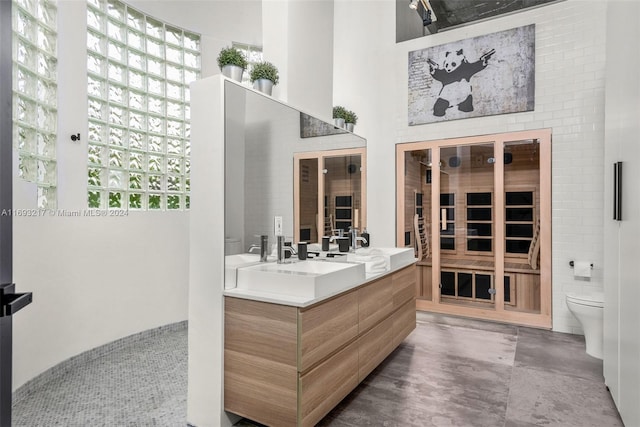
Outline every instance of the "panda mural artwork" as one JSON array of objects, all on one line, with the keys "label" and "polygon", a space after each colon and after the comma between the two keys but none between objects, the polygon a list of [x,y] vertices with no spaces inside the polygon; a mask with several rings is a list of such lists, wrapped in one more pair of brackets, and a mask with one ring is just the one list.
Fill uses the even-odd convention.
[{"label": "panda mural artwork", "polygon": [[535,23],[525,26],[409,51],[407,67],[407,124],[411,126],[509,113],[533,111],[535,106]]},{"label": "panda mural artwork", "polygon": [[441,83],[442,87],[440,91],[433,107],[433,112],[434,116],[440,117],[444,116],[449,108],[457,107],[460,112],[471,112],[474,110],[473,105],[472,86],[470,81],[473,76],[487,67],[488,61],[495,53],[495,49],[485,52],[476,62],[470,63],[464,54],[463,48],[452,52],[446,51],[442,67],[431,59],[428,59],[430,73],[433,78]]}]

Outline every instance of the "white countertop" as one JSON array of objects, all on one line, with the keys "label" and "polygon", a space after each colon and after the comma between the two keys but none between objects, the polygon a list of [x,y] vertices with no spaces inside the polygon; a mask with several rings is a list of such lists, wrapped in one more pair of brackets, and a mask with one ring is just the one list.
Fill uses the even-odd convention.
[{"label": "white countertop", "polygon": [[381,277],[402,269],[415,263],[418,260],[414,258],[413,261],[407,262],[399,265],[393,269],[379,273],[367,273],[364,281],[343,288],[335,292],[315,298],[300,297],[277,293],[263,292],[252,290],[234,288],[232,289],[227,289],[222,293],[225,296],[253,300],[257,301],[297,307],[306,307],[317,303],[334,296],[345,292],[349,290],[363,285]]}]

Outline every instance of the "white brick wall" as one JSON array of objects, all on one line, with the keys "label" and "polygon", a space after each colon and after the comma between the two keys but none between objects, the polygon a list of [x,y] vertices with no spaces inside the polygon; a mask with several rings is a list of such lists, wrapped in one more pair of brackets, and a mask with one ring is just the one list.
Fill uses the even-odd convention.
[{"label": "white brick wall", "polygon": [[[565,294],[571,292],[584,292],[603,289],[603,183],[605,27],[594,23],[594,17],[603,17],[607,11],[605,2],[570,0],[398,44],[391,42],[395,33],[394,2],[380,1],[366,10],[343,0],[336,0],[336,40],[369,40],[361,49],[354,49],[352,42],[348,46],[336,45],[334,80],[334,100],[353,106],[363,119],[356,130],[368,139],[369,177],[369,221],[371,233],[380,233],[386,244],[393,244],[395,210],[388,206],[395,197],[395,185],[379,178],[394,173],[394,147],[395,143],[544,128],[552,128],[553,290],[553,328],[558,331],[581,333],[580,326],[565,306]],[[536,23],[536,72],[535,111],[528,112],[408,127],[407,122],[407,55],[410,51],[526,25]],[[589,280],[574,279],[569,260],[588,260],[594,264],[593,277]],[[340,83],[356,79],[358,84]]]}]

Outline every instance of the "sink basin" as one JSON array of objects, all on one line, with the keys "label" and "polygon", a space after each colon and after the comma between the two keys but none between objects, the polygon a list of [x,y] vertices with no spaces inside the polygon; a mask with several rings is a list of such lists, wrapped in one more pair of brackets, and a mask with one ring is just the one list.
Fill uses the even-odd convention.
[{"label": "sink basin", "polygon": [[260,256],[259,254],[243,253],[239,254],[229,255],[225,256],[225,265],[224,288],[227,289],[236,288],[237,269],[244,266],[259,264]]},{"label": "sink basin", "polygon": [[318,298],[332,294],[364,282],[365,278],[365,265],[360,263],[334,262],[311,260],[288,264],[266,263],[242,267],[237,270],[237,288],[262,292],[282,294],[299,297]]},{"label": "sink basin", "polygon": [[415,253],[413,248],[373,248],[374,251],[378,250],[382,252],[386,259],[388,259],[389,267],[392,270],[396,269],[400,267],[405,266],[412,263],[416,261],[415,257]]},{"label": "sink basin", "polygon": [[415,261],[414,254],[414,250],[410,248],[360,248],[354,253],[347,254],[346,260],[350,262],[361,262],[365,264],[366,273],[381,273],[399,268],[399,267],[407,265]]}]

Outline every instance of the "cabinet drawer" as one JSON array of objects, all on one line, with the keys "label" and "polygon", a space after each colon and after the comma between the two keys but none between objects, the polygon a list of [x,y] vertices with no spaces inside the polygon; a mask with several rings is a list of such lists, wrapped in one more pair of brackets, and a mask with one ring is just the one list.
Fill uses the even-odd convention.
[{"label": "cabinet drawer", "polygon": [[297,360],[296,356],[297,340],[297,308],[255,301],[225,297],[224,386],[224,409],[268,425],[295,426],[296,422],[297,392]]},{"label": "cabinet drawer", "polygon": [[299,414],[299,426],[313,426],[320,420],[357,386],[358,382],[358,342],[355,341],[304,375],[299,378],[300,407]]},{"label": "cabinet drawer", "polygon": [[391,277],[387,276],[358,289],[359,313],[359,334],[362,334],[388,316],[393,310],[393,290]]},{"label": "cabinet drawer", "polygon": [[393,309],[396,309],[415,296],[416,290],[416,277],[417,271],[415,266],[411,266],[395,273],[392,275],[393,293]]},{"label": "cabinet drawer", "polygon": [[301,310],[299,314],[299,330],[300,342],[298,371],[304,372],[356,337],[358,333],[358,293],[354,291],[325,302],[306,310]]},{"label": "cabinet drawer", "polygon": [[397,347],[416,327],[416,308],[415,299],[411,299],[395,312],[392,317],[393,321],[393,348]]},{"label": "cabinet drawer", "polygon": [[226,410],[270,426],[291,427],[296,426],[297,388],[297,380],[298,376],[295,366],[290,366],[264,358],[225,349],[224,356],[224,406]]},{"label": "cabinet drawer", "polygon": [[224,327],[225,341],[225,349],[266,359],[279,363],[296,367],[297,329],[297,308],[268,303],[235,298],[225,297],[225,323]]},{"label": "cabinet drawer", "polygon": [[358,349],[359,359],[358,380],[361,381],[382,362],[391,351],[395,348],[393,336],[393,316],[389,317],[358,339],[359,347]]}]

